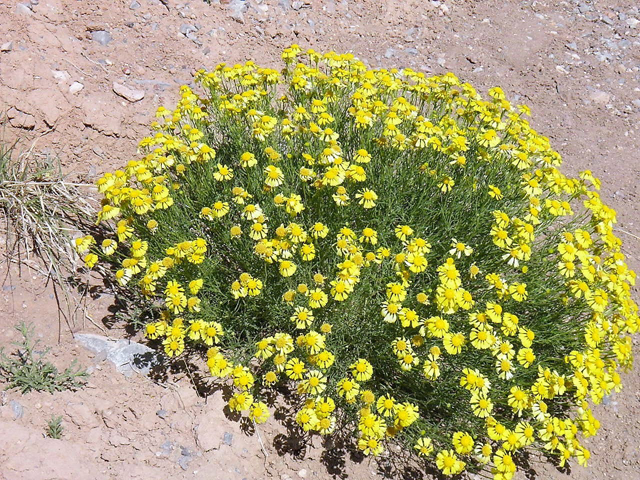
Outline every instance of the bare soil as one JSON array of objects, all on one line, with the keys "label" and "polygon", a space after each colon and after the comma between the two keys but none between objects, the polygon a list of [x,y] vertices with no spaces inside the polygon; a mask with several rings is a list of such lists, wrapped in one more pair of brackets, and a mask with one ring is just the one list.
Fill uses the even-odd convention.
[{"label": "bare soil", "polygon": [[[483,92],[493,86],[501,86],[512,100],[531,106],[534,127],[549,138],[562,155],[569,174],[588,168],[603,181],[602,196],[618,213],[617,231],[632,269],[640,271],[640,220],[639,211],[640,165],[640,9],[632,0],[574,1],[434,1],[240,0],[208,3],[149,0],[101,1],[43,0],[21,3],[0,1],[0,110],[9,116],[4,139],[22,138],[28,148],[58,156],[68,174],[89,181],[135,157],[137,143],[147,132],[157,106],[174,106],[180,85],[191,83],[194,70],[250,60],[280,69],[280,50],[293,43],[321,51],[352,52],[373,67],[409,67],[435,74],[451,71]],[[123,324],[110,325],[112,297],[89,298],[86,314],[69,321],[59,318],[54,292],[40,273],[24,265],[20,277],[16,266],[4,264],[0,300],[0,345],[9,349],[18,336],[12,326],[21,321],[32,322],[55,363],[64,368],[74,358],[92,372],[87,387],[77,392],[19,394],[14,391],[0,393],[0,480],[37,479],[129,479],[200,478],[204,479],[389,478],[422,478],[382,462],[378,464],[348,451],[326,450],[318,443],[306,448],[288,439],[284,427],[273,420],[256,432],[243,432],[240,424],[224,417],[220,392],[204,397],[197,394],[188,372],[173,374],[165,382],[153,382],[139,373],[126,378],[104,359],[87,352],[74,341],[72,333],[87,332],[127,339]],[[640,479],[640,380],[637,368],[624,377],[625,389],[594,409],[603,426],[598,436],[587,441],[593,452],[591,467],[560,471],[546,463],[532,460],[530,473],[541,479]],[[60,441],[44,437],[45,425],[52,415],[63,415],[64,435]],[[114,82],[145,93],[141,100],[132,102],[114,93]],[[234,4],[243,8],[233,15]]]}]

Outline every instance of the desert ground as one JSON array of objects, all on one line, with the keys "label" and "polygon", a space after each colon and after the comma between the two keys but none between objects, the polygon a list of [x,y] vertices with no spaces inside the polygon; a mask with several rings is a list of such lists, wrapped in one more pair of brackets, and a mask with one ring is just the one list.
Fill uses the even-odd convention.
[{"label": "desert ground", "polygon": [[[230,1],[120,0],[115,2],[58,0],[2,0],[0,7],[0,111],[7,116],[2,135],[7,143],[18,138],[26,149],[59,158],[68,177],[86,183],[136,157],[137,142],[147,133],[157,107],[175,105],[181,84],[192,84],[195,70],[251,60],[268,67],[281,68],[280,51],[292,43],[322,51],[351,52],[372,67],[409,67],[435,75],[451,71],[484,93],[492,86],[501,86],[511,100],[531,107],[533,124],[563,156],[565,173],[589,169],[602,180],[602,198],[618,212],[617,234],[622,238],[630,267],[640,272],[640,7],[632,0],[557,1],[371,0],[234,0]],[[21,394],[14,390],[0,392],[0,480],[109,479],[179,479],[420,478],[415,472],[399,470],[383,458],[379,463],[316,443],[306,448],[288,440],[284,427],[271,421],[249,436],[223,414],[220,393],[203,396],[196,391],[188,371],[179,372],[160,382],[133,370],[118,371],[105,352],[87,350],[73,334],[98,334],[117,340],[130,338],[122,323],[112,321],[113,298],[105,293],[84,300],[81,313],[68,321],[58,318],[55,292],[40,271],[29,261],[19,270],[15,263],[3,262],[0,298],[0,345],[10,349],[19,336],[13,326],[22,321],[31,323],[54,363],[64,368],[74,358],[91,373],[86,387],[75,392]],[[594,409],[603,429],[586,443],[594,452],[589,466],[560,471],[548,463],[534,461],[519,478],[640,480],[640,379],[638,367],[624,376],[625,388]],[[64,436],[59,440],[44,437],[46,422],[53,415],[63,416]]]}]

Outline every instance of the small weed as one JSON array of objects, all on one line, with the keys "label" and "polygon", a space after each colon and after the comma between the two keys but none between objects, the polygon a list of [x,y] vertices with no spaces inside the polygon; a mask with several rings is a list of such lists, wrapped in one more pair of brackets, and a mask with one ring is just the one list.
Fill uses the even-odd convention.
[{"label": "small weed", "polygon": [[50,420],[47,422],[47,426],[45,432],[46,437],[54,439],[60,439],[64,432],[64,428],[62,425],[62,416],[52,416]]},{"label": "small weed", "polygon": [[18,347],[16,351],[9,355],[4,354],[4,350],[0,348],[0,380],[8,384],[7,389],[18,388],[23,394],[34,390],[52,392],[81,388],[83,384],[82,380],[88,376],[87,372],[79,368],[74,360],[71,365],[61,372],[51,363],[43,359],[48,352],[48,347],[43,351],[36,351],[39,341],[33,339],[34,334],[32,326],[21,323],[15,327],[23,337],[22,341],[13,343]]}]

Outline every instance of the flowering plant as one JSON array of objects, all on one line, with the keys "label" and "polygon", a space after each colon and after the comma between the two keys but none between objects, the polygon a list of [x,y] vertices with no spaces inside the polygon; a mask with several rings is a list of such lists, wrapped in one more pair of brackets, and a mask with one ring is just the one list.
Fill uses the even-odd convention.
[{"label": "flowering plant", "polygon": [[139,291],[158,312],[144,332],[171,357],[204,354],[212,376],[229,382],[235,389],[228,406],[260,424],[270,416],[264,389],[287,384],[299,395],[294,421],[308,434],[330,435],[338,425],[352,429],[358,448],[368,455],[380,455],[390,441],[399,442],[449,476],[488,465],[497,480],[513,478],[520,454],[532,448],[547,452],[563,464],[573,456],[584,465],[590,455],[579,439],[595,434],[599,426],[588,405],[621,388],[618,370],[632,367],[631,334],[638,331],[638,308],[629,295],[636,276],[627,266],[614,232],[615,212],[600,201],[599,182],[588,170],[571,179],[557,170],[562,158],[523,116],[531,114],[526,106],[511,106],[500,88],[491,89],[487,100],[452,74],[430,77],[411,70],[371,70],[351,55],[323,54],[293,46],[282,53],[286,67],[280,72],[249,63],[196,72],[201,95],[184,86],[176,110],[159,109],[153,135],[140,141],[141,158],[97,181],[104,200],[97,219],[114,230],[107,238],[82,237],[75,242],[88,267],[103,265],[123,287]]}]

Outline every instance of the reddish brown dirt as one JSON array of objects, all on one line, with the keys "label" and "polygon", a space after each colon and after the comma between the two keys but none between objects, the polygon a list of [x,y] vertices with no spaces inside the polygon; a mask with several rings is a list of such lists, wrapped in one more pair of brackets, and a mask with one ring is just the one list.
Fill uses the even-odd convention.
[{"label": "reddish brown dirt", "polygon": [[[640,221],[638,202],[640,176],[640,12],[634,1],[429,1],[247,0],[242,23],[231,17],[230,6],[206,3],[147,0],[113,2],[57,0],[40,0],[29,7],[10,0],[0,4],[0,110],[10,117],[4,137],[26,139],[26,146],[58,156],[68,172],[89,180],[135,156],[137,141],[144,135],[158,105],[173,106],[181,83],[190,83],[194,69],[249,60],[279,69],[279,51],[293,42],[322,51],[352,52],[373,67],[409,67],[435,73],[451,71],[483,91],[494,85],[502,86],[511,99],[531,106],[534,126],[562,153],[569,174],[588,167],[603,181],[602,198],[619,212],[618,235],[622,237],[631,268],[640,271]],[[13,266],[4,284],[0,301],[0,346],[8,347],[18,337],[12,326],[20,321],[32,322],[57,364],[66,365],[74,358],[92,371],[88,387],[76,393],[34,394],[3,393],[0,399],[0,479],[223,478],[327,478],[340,471],[352,479],[384,478],[375,463],[346,456],[345,461],[322,462],[319,444],[297,453],[278,454],[276,447],[282,428],[272,421],[257,434],[246,435],[222,415],[220,397],[198,398],[186,373],[159,385],[140,375],[125,378],[99,357],[93,357],[74,343],[70,331],[99,333],[110,297],[88,302],[88,318],[59,323],[51,290],[39,274],[27,270],[21,279]],[[603,426],[599,435],[588,442],[594,453],[589,470],[578,466],[566,474],[545,463],[532,465],[541,479],[640,479],[640,381],[637,368],[625,377],[625,389],[595,410]],[[61,441],[42,437],[46,421],[53,415],[62,415],[66,433]],[[133,104],[112,92],[114,81],[145,92],[144,98]],[[107,30],[113,39],[105,46],[92,38]],[[23,417],[14,420],[14,401],[23,406]],[[106,332],[113,338],[125,337],[116,327]],[[69,93],[74,81],[84,86],[79,92]],[[200,434],[210,430],[210,439]]]}]

